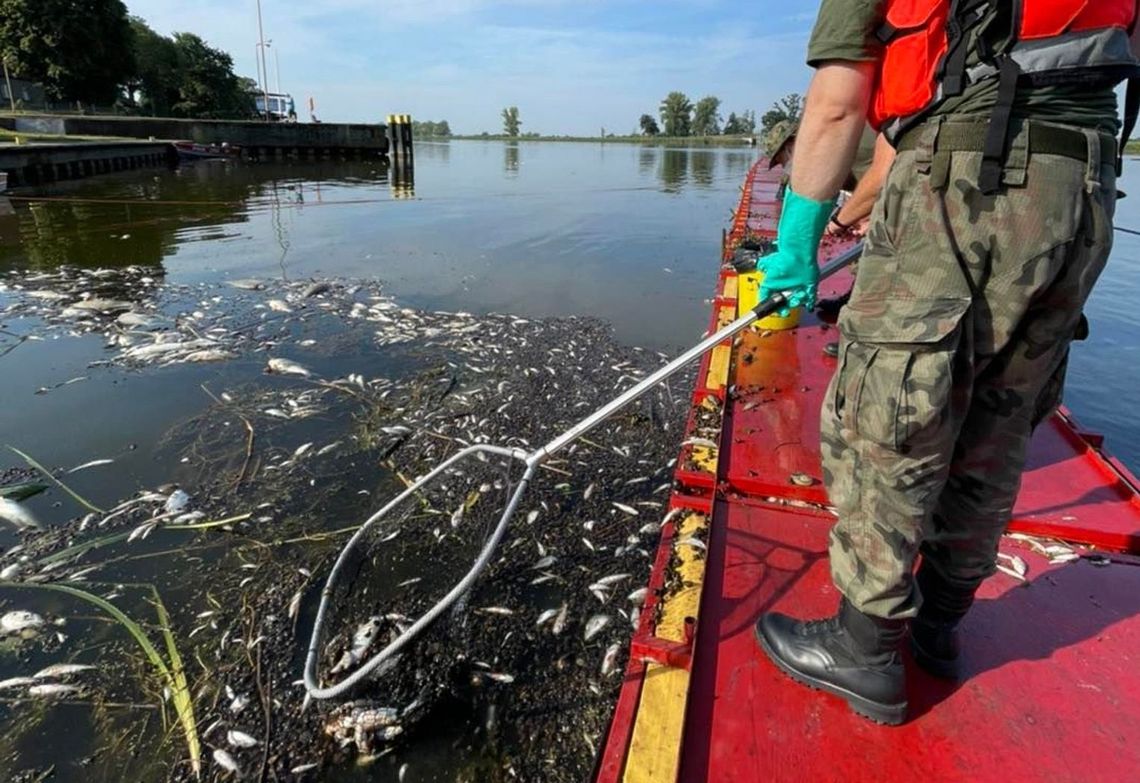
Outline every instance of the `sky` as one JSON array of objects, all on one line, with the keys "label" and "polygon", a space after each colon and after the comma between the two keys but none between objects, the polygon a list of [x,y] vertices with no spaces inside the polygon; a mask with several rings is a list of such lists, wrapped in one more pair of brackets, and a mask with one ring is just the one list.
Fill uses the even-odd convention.
[{"label": "sky", "polygon": [[[672,90],[684,91],[693,101],[710,94],[722,99],[721,115],[752,109],[759,115],[784,93],[804,91],[810,75],[803,58],[818,2],[795,0],[478,0],[261,0],[271,90],[276,89],[279,58],[281,90],[293,95],[303,120],[309,96],[315,99],[317,117],[326,122],[377,122],[390,113],[410,114],[417,120],[448,120],[455,133],[500,132],[502,107],[518,105],[524,132],[583,135],[634,132],[642,113],[657,115],[661,99]],[[231,54],[238,74],[256,78],[257,0],[125,0],[130,12],[143,18],[159,33],[192,32]]]}]

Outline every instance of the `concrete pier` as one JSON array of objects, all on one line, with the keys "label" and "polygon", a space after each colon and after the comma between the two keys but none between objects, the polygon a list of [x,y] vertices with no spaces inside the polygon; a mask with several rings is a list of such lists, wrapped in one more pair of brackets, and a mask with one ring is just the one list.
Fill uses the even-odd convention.
[{"label": "concrete pier", "polygon": [[0,144],[0,172],[6,173],[8,187],[79,178],[99,174],[165,165],[177,159],[173,147],[165,142],[133,141],[110,141],[106,142],[26,144]]},{"label": "concrete pier", "polygon": [[91,136],[175,141],[187,140],[205,144],[228,144],[241,148],[245,156],[255,158],[300,157],[362,157],[387,155],[389,148],[386,125],[380,124],[297,123],[98,116],[68,116],[43,114],[0,118],[0,127],[6,127],[17,132],[79,136]]}]

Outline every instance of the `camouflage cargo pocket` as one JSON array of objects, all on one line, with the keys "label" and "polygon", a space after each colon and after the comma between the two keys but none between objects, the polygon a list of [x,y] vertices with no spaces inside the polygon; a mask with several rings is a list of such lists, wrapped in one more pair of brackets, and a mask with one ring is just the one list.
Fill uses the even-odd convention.
[{"label": "camouflage cargo pocket", "polygon": [[953,368],[960,335],[959,325],[969,305],[966,301],[953,300],[941,303],[919,302],[895,303],[889,315],[869,317],[869,313],[844,309],[840,325],[845,337],[832,403],[843,426],[860,437],[892,451],[907,453],[925,437],[938,433],[948,413],[954,387]]}]

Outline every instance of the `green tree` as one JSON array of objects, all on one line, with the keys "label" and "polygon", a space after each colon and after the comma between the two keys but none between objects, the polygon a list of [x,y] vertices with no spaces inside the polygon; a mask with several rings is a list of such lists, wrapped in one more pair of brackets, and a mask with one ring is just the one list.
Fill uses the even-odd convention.
[{"label": "green tree", "polygon": [[756,123],[755,112],[751,110],[744,111],[739,119],[739,124],[741,129],[741,133],[748,134],[754,134],[756,130]]},{"label": "green tree", "polygon": [[8,67],[23,77],[43,84],[48,95],[54,100],[109,104],[114,102],[134,70],[132,36],[126,8],[120,0],[0,0],[0,55]]},{"label": "green tree", "polygon": [[156,33],[139,17],[130,17],[134,40],[136,69],[127,86],[129,97],[136,103],[143,113],[155,116],[169,116],[172,106],[179,100],[178,50],[172,40]]},{"label": "green tree", "polygon": [[648,114],[643,114],[640,119],[640,127],[642,135],[651,136],[656,136],[660,134],[660,129],[654,117]]},{"label": "green tree", "polygon": [[171,107],[171,112],[177,116],[204,118],[238,118],[251,116],[253,112],[252,97],[241,80],[232,72],[233,62],[229,54],[209,46],[198,36],[192,33],[174,33],[173,42],[177,54],[178,74],[177,100]]},{"label": "green tree", "polygon": [[720,131],[720,118],[719,113],[720,99],[714,96],[706,96],[698,101],[693,112],[692,127],[692,135],[703,136],[719,135]]},{"label": "green tree", "polygon": [[803,96],[797,93],[790,93],[775,103],[761,118],[761,133],[766,136],[777,123],[785,120],[798,121],[801,115],[803,106]]},{"label": "green tree", "polygon": [[724,124],[723,131],[723,135],[740,135],[742,132],[740,128],[740,121],[734,112],[730,112],[730,113]]},{"label": "green tree", "polygon": [[519,137],[521,122],[519,118],[519,111],[516,105],[502,109],[502,114],[504,134],[510,137]]},{"label": "green tree", "polygon": [[668,136],[686,136],[690,135],[692,107],[690,100],[683,92],[673,91],[668,94],[661,104],[660,111],[664,133]]}]

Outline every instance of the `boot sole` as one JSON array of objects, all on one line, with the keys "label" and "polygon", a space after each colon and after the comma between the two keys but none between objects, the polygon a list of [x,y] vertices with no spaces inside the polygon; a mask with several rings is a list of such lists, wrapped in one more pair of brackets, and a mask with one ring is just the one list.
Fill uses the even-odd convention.
[{"label": "boot sole", "polygon": [[853,711],[861,716],[881,725],[896,726],[903,724],[906,720],[908,705],[905,701],[898,704],[885,704],[869,700],[855,693],[798,671],[779,659],[758,629],[754,629],[754,635],[768,658],[785,674],[795,681],[812,689],[826,692],[845,700]]},{"label": "boot sole", "polygon": [[911,640],[911,651],[916,664],[928,673],[939,678],[950,680],[960,680],[960,674],[957,660],[950,661],[946,659],[933,656],[925,652],[912,635]]}]

